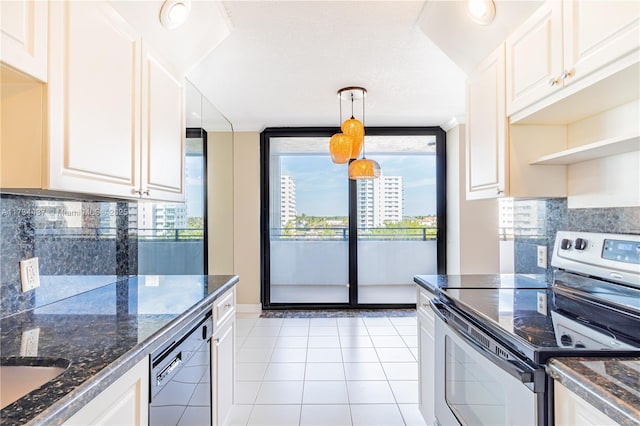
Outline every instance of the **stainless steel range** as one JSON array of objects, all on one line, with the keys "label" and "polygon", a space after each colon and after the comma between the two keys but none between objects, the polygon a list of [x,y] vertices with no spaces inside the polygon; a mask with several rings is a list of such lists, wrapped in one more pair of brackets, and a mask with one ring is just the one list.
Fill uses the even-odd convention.
[{"label": "stainless steel range", "polygon": [[431,304],[436,315],[435,337],[436,393],[435,415],[440,425],[482,425],[511,424],[544,425],[552,423],[552,387],[543,367],[550,357],[569,356],[640,356],[640,235],[558,232],[552,259],[554,281],[549,287],[479,288],[445,288]]}]

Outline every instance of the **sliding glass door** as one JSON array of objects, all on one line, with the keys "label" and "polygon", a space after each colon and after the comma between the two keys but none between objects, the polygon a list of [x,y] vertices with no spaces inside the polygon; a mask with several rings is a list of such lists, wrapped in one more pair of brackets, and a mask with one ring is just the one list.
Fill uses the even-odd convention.
[{"label": "sliding glass door", "polygon": [[382,176],[375,180],[352,181],[348,179],[348,164],[338,165],[331,162],[327,146],[334,129],[268,129],[263,132],[261,143],[262,178],[262,303],[265,308],[312,307],[403,307],[415,304],[415,286],[412,280],[414,275],[444,272],[444,222],[438,219],[444,218],[444,132],[438,128],[368,128],[365,142],[368,156],[381,164]]},{"label": "sliding glass door", "polygon": [[415,303],[416,292],[413,276],[419,274],[437,274],[437,224],[436,135],[380,135],[367,138],[367,154],[381,165],[382,174],[378,179],[357,181],[357,246],[358,294],[357,299],[359,304],[398,304]]},{"label": "sliding glass door", "polygon": [[345,168],[332,163],[327,151],[325,138],[274,137],[269,140],[269,235],[270,273],[269,278],[270,302],[287,304],[332,303],[345,304],[349,303],[348,202],[348,182],[345,178]]}]

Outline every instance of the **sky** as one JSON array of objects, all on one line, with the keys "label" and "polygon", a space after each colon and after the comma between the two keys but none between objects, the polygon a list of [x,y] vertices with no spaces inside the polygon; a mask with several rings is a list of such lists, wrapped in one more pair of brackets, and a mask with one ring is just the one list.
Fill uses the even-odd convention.
[{"label": "sky", "polygon": [[[296,206],[298,215],[305,214],[309,216],[347,216],[348,200],[348,181],[346,164],[339,165],[332,163],[328,155],[281,156],[281,174],[292,176],[296,185]],[[436,211],[436,188],[435,155],[413,155],[382,155],[370,157],[380,164],[383,175],[392,176],[403,176],[404,188],[404,216],[415,216],[434,215]]]},{"label": "sky", "polygon": [[203,171],[203,157],[197,156],[187,155],[185,159],[186,198],[187,202],[187,217],[203,217],[203,200],[202,193]]},{"label": "sky", "polygon": [[[281,174],[293,176],[296,186],[296,200],[298,215],[305,214],[309,216],[347,216],[348,190],[347,164],[334,164],[327,155],[281,156]],[[435,155],[413,155],[379,155],[370,157],[379,162],[383,174],[389,176],[403,176],[404,188],[404,216],[417,216],[432,215],[436,213],[436,194]],[[185,165],[186,181],[187,217],[201,217],[203,204],[201,188],[203,172],[201,156],[187,156]]]}]

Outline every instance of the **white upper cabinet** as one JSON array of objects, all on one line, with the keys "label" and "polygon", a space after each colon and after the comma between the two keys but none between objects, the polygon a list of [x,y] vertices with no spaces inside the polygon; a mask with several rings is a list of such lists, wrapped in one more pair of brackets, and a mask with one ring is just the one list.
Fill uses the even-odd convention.
[{"label": "white upper cabinet", "polygon": [[562,4],[558,1],[551,1],[542,6],[521,26],[506,40],[506,51],[507,83],[506,94],[508,115],[518,111],[562,87],[562,81],[559,77],[562,72],[563,63],[562,52]]},{"label": "white upper cabinet", "polygon": [[150,47],[144,44],[142,67],[143,78],[142,95],[142,146],[141,189],[143,196],[156,199],[160,198],[169,201],[183,201],[184,149],[183,137],[184,129],[183,121],[184,117],[184,90],[182,82],[175,78],[169,70],[153,52]]},{"label": "white upper cabinet", "polygon": [[51,5],[50,38],[51,52],[49,90],[49,181],[44,185],[49,189],[131,198],[140,187],[140,72],[141,42],[134,30],[104,2],[56,2]]},{"label": "white upper cabinet", "polygon": [[640,1],[622,1],[564,0],[563,5],[564,73],[566,74],[564,85],[572,84],[619,60],[621,62],[610,71],[604,71],[604,75],[632,64],[637,63],[640,57]]},{"label": "white upper cabinet", "polygon": [[466,166],[466,196],[468,200],[502,197],[561,197],[567,194],[566,170],[565,166],[531,166],[530,162],[542,156],[551,154],[566,146],[566,126],[533,125],[521,126],[510,125],[505,108],[505,76],[504,45],[495,51],[470,75],[467,85]]},{"label": "white upper cabinet", "polygon": [[[66,1],[49,3],[49,61],[47,85],[37,82],[23,82],[9,70],[2,68],[3,101],[2,158],[3,169],[0,186],[14,190],[39,189],[119,198],[160,200],[177,202],[184,200],[184,93],[182,80],[152,50],[132,27],[107,2]],[[23,132],[25,121],[33,131]]]},{"label": "white upper cabinet", "polygon": [[482,62],[468,79],[466,96],[467,108],[466,147],[466,189],[467,199],[493,198],[501,195],[506,191],[507,143],[507,133],[508,129],[505,108],[504,46],[502,45]]},{"label": "white upper cabinet", "polygon": [[[629,76],[619,73],[640,61],[640,2],[634,1],[551,0],[547,2],[506,40],[507,112],[513,122],[519,121],[565,98],[589,87],[610,79],[610,87],[602,87],[595,97],[607,92],[607,100],[600,111],[622,104],[631,100],[620,79],[630,80]],[[566,123],[597,113],[589,103],[581,101],[563,109],[568,112],[566,119],[545,117],[544,122]],[[572,110],[586,108],[582,115]],[[553,115],[563,115],[561,111],[553,111]]]},{"label": "white upper cabinet", "polygon": [[0,4],[0,61],[13,67],[43,82],[47,82],[47,58],[48,2],[32,0],[2,0]]}]

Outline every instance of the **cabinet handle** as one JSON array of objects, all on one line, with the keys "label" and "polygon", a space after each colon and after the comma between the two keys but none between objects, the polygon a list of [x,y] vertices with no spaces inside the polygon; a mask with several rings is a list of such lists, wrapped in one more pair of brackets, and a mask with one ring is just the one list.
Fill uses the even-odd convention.
[{"label": "cabinet handle", "polygon": [[219,337],[217,338],[212,339],[214,340],[214,342],[218,344],[220,342],[220,338]]},{"label": "cabinet handle", "polygon": [[559,79],[555,78],[551,78],[548,82],[549,86],[552,87],[559,83]]},{"label": "cabinet handle", "polygon": [[140,196],[145,195],[149,196],[150,194],[150,190],[148,189],[145,190],[141,189],[137,190],[133,189],[132,192],[133,194],[140,195]]},{"label": "cabinet handle", "polygon": [[561,77],[563,80],[569,77],[571,77],[575,74],[575,70],[571,69],[572,70],[566,70],[562,73]]},{"label": "cabinet handle", "polygon": [[498,189],[497,190],[497,194],[500,195],[504,193],[504,190]]},{"label": "cabinet handle", "polygon": [[231,303],[228,303],[223,306],[228,309],[229,308],[232,306]]}]

